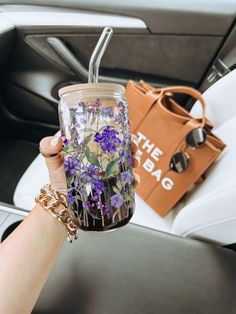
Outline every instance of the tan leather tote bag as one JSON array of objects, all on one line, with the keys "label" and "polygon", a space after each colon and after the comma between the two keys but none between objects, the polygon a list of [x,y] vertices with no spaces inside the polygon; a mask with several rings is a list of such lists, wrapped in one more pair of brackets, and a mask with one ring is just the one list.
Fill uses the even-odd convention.
[{"label": "tan leather tote bag", "polygon": [[[206,119],[205,115],[206,103],[200,92],[192,88],[184,86],[176,86],[161,88],[154,88],[142,81],[138,84],[131,81],[127,84],[126,91],[126,95],[129,107],[129,113],[131,124],[131,132],[137,136],[141,155],[141,165],[138,170],[138,173],[141,177],[141,183],[136,192],[161,216],[165,216],[177,203],[186,192],[196,183],[202,182],[202,176],[206,170],[210,167],[225,147],[225,144],[211,132],[212,124]],[[172,97],[176,94],[185,94],[191,96],[200,102],[202,109],[202,116],[199,118],[194,118],[181,106]]]}]

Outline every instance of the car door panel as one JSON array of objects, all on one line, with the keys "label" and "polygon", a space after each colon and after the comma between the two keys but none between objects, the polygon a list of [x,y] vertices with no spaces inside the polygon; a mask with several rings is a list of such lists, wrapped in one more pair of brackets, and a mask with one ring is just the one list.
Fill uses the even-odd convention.
[{"label": "car door panel", "polygon": [[[120,34],[114,36],[101,63],[101,67],[100,74],[106,77],[115,77],[123,83],[130,79],[144,79],[156,85],[185,84],[192,86],[197,86],[201,79],[209,62],[209,57],[213,57],[221,42],[222,37],[194,36],[177,36]],[[98,35],[91,35],[80,33],[76,34],[63,34],[58,36],[57,34],[43,35],[29,35],[17,41],[16,53],[18,57],[14,56],[13,59],[17,61],[12,63],[13,71],[8,71],[8,77],[12,84],[22,88],[25,94],[32,93],[42,98],[42,103],[38,105],[29,99],[25,99],[24,104],[21,104],[20,108],[15,108],[15,105],[6,93],[11,109],[22,117],[23,112],[28,112],[27,119],[37,120],[53,124],[56,122],[55,117],[51,117],[47,115],[47,106],[43,104],[46,101],[55,109],[58,88],[71,82],[84,82],[88,79],[84,76],[79,77],[68,66],[55,52],[51,53],[52,47],[44,48],[49,45],[46,39],[55,36],[62,40],[70,49],[76,58],[83,66],[87,70],[90,56],[98,38]],[[45,113],[38,112],[37,108],[45,108]],[[17,87],[10,97],[14,94],[18,98]],[[22,106],[27,106],[26,110],[21,111]],[[47,119],[43,118],[46,113]],[[9,86],[5,88],[8,90]]]},{"label": "car door panel", "polygon": [[217,35],[224,36],[233,22],[235,17],[236,9],[236,4],[234,0],[212,0],[208,1],[204,0],[164,0],[151,0],[147,1],[139,0],[121,0],[117,1],[105,0],[79,0],[36,0],[16,0],[12,1],[0,0],[0,4],[29,5],[35,5],[47,7],[51,11],[56,8],[75,10],[79,10],[103,13],[108,13],[138,18],[145,22],[146,26],[152,33],[177,34],[186,34],[197,35],[201,34],[208,35]]},{"label": "car door panel", "polygon": [[[114,34],[111,42],[101,63],[101,70],[106,69],[115,69],[119,74],[119,70],[128,71],[131,78],[136,75],[131,72],[135,72],[138,77],[150,74],[157,77],[169,80],[174,79],[177,83],[186,82],[190,84],[197,84],[201,78],[204,71],[208,64],[209,58],[212,58],[222,39],[221,37],[195,36],[156,35],[134,35]],[[89,58],[99,36],[83,34],[75,36],[67,35],[61,37],[71,46],[77,57],[83,60],[86,67],[88,68]]]},{"label": "car door panel", "polygon": [[[37,1],[37,5],[31,6],[32,1],[24,1],[24,5],[6,5],[0,6],[0,15],[16,26],[16,32],[13,49],[10,56],[2,91],[7,108],[15,117],[31,123],[36,127],[43,124],[49,130],[54,130],[58,124],[57,111],[58,89],[64,85],[87,82],[88,61],[103,27],[111,23],[114,29],[114,34],[112,39],[101,63],[100,72],[100,81],[112,81],[124,84],[130,79],[138,80],[143,79],[155,85],[167,85],[184,84],[197,87],[201,84],[207,70],[218,52],[233,21],[235,12],[233,2],[229,0],[225,2],[224,6],[220,5],[219,0],[214,0],[215,8],[210,2],[204,6],[202,2],[192,1],[180,1],[174,11],[174,1],[154,1],[134,3],[130,1],[120,1],[116,3],[105,1],[76,2],[72,1],[57,1],[58,7],[53,7],[54,1]],[[22,3],[16,0],[15,4]],[[65,8],[60,8],[64,4]]]}]

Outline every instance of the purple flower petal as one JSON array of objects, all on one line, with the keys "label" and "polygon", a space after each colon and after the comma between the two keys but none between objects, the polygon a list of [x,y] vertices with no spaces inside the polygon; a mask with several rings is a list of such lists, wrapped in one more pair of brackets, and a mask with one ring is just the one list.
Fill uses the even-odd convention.
[{"label": "purple flower petal", "polygon": [[121,207],[124,203],[124,200],[122,196],[120,196],[122,195],[118,193],[118,194],[113,195],[111,198],[111,204],[112,206],[117,208]]},{"label": "purple flower petal", "polygon": [[122,172],[121,175],[121,180],[126,183],[130,184],[132,181],[132,176],[130,172],[128,171],[124,171],[126,172]]}]

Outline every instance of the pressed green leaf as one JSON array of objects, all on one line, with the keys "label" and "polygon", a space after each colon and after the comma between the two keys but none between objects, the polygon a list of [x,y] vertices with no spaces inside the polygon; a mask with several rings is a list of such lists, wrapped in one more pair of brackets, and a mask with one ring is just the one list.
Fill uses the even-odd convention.
[{"label": "pressed green leaf", "polygon": [[97,117],[96,115],[95,115],[92,120],[91,125],[93,126],[95,124]]},{"label": "pressed green leaf", "polygon": [[117,184],[117,186],[121,191],[122,187],[122,182],[121,181],[117,181],[116,186]]},{"label": "pressed green leaf", "polygon": [[125,195],[125,197],[124,195],[125,201],[131,201],[131,197],[129,195]]},{"label": "pressed green leaf", "polygon": [[86,128],[79,131],[83,132],[96,132],[94,129],[90,128]]},{"label": "pressed green leaf", "polygon": [[109,162],[109,164],[108,164],[105,172],[105,176],[108,177],[117,173],[118,171],[118,163],[120,159],[121,158],[116,158]]},{"label": "pressed green leaf", "polygon": [[91,164],[95,165],[100,168],[101,168],[101,166],[97,157],[97,155],[93,152],[91,152],[89,148],[87,147],[89,146],[86,146],[84,152],[87,159]]},{"label": "pressed green leaf", "polygon": [[91,139],[91,138],[93,135],[94,134],[91,134],[87,135],[84,139],[82,143],[85,145],[87,145]]},{"label": "pressed green leaf", "polygon": [[117,187],[113,186],[112,188],[115,193],[120,193],[119,189]]}]

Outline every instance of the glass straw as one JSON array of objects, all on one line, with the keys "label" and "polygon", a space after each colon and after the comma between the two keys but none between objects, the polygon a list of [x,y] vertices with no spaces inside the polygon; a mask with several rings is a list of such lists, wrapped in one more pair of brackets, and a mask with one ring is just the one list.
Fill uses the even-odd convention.
[{"label": "glass straw", "polygon": [[91,56],[89,64],[88,83],[98,83],[99,68],[101,60],[106,49],[108,45],[113,33],[113,29],[110,27],[105,27],[101,35],[93,52]]}]

